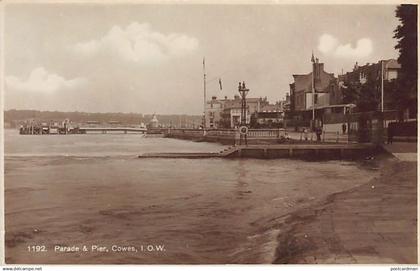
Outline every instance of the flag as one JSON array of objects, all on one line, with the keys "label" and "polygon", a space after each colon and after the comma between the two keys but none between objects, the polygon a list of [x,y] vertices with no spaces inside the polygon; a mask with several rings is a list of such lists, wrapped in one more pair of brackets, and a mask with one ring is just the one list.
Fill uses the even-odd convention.
[{"label": "flag", "polygon": [[219,82],[220,90],[222,90],[222,83],[221,78],[219,78]]}]

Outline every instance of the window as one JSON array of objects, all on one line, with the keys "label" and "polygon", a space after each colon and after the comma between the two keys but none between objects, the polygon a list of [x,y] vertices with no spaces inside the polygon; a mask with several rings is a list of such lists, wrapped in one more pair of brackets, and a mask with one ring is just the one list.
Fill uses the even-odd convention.
[{"label": "window", "polygon": [[389,80],[397,79],[398,75],[398,72],[395,70],[388,70],[386,75],[386,79]]}]

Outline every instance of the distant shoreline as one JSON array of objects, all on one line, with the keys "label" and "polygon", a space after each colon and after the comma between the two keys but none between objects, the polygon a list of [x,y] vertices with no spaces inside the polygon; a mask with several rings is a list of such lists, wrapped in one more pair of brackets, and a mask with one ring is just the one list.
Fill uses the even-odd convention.
[{"label": "distant shoreline", "polygon": [[[48,121],[55,120],[55,121],[68,119],[73,122],[78,123],[90,121],[108,122],[113,121],[120,122],[129,125],[134,124],[147,123],[152,119],[154,114],[132,113],[120,113],[122,112],[115,113],[109,112],[105,113],[97,112],[69,112],[51,111],[29,110],[18,110],[13,109],[9,110],[4,110],[4,129],[8,126],[12,128],[16,127],[15,123],[31,119],[42,121]],[[190,114],[156,114],[159,121],[159,123],[167,125],[171,124],[194,125],[192,124],[199,125],[202,121],[202,116]]]}]

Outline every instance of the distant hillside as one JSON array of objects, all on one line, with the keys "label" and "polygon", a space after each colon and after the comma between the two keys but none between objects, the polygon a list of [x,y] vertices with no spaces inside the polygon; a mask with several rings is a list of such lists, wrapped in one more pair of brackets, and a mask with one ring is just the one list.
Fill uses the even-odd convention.
[{"label": "distant hillside", "polygon": [[[9,127],[13,128],[19,125],[22,121],[34,119],[38,121],[61,121],[65,119],[69,119],[73,122],[78,123],[84,123],[88,121],[97,121],[102,123],[106,123],[112,121],[116,121],[125,124],[138,124],[143,123],[147,124],[152,118],[153,114],[123,113],[98,113],[76,112],[43,111],[31,110],[6,110],[4,114],[5,127]],[[160,124],[187,127],[197,126],[201,124],[202,120],[202,116],[192,115],[160,115],[156,114]]]}]

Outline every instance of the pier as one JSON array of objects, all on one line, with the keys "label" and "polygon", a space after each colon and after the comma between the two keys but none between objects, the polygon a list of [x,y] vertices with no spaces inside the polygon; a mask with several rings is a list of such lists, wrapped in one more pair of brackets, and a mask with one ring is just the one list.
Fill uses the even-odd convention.
[{"label": "pier", "polygon": [[192,159],[215,158],[255,158],[266,159],[289,158],[295,158],[307,160],[314,159],[350,159],[364,157],[371,155],[377,151],[376,145],[369,143],[361,143],[359,144],[284,144],[262,145],[248,145],[232,146],[220,152],[196,153],[148,153],[137,156],[140,158],[177,158]]},{"label": "pier", "polygon": [[144,128],[124,127],[80,127],[79,130],[79,132],[83,134],[95,132],[97,133],[98,132],[105,134],[108,132],[122,132],[126,134],[129,132],[134,133],[146,133],[148,129]]},{"label": "pier", "polygon": [[45,125],[30,125],[32,126],[27,126],[19,128],[19,133],[22,135],[48,135],[61,134],[59,135],[76,134],[101,133],[105,134],[109,132],[118,132],[126,134],[129,133],[138,133],[145,134],[150,132],[147,128],[141,127],[95,127],[97,126],[91,127],[76,127],[72,128],[64,127],[52,127]]}]

